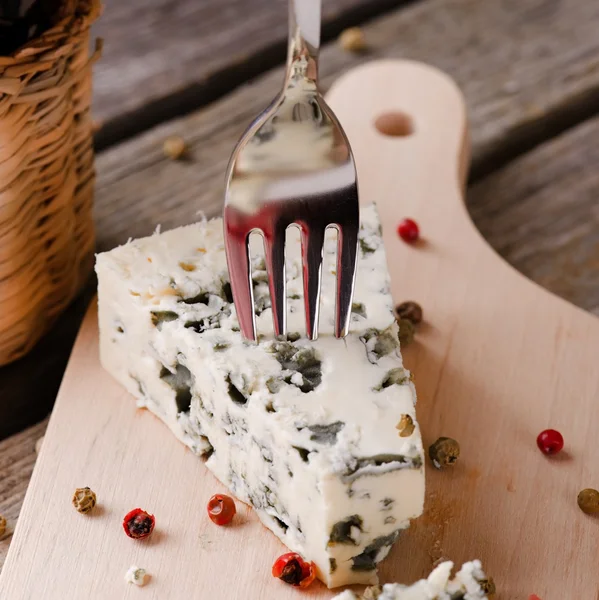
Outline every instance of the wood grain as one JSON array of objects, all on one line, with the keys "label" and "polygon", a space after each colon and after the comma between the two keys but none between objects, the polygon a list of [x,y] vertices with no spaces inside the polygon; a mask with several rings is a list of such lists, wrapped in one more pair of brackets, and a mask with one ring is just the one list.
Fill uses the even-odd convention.
[{"label": "wood grain", "polygon": [[[370,58],[409,58],[428,62],[448,72],[465,91],[475,135],[474,171],[489,172],[496,160],[504,160],[599,110],[599,40],[596,32],[599,25],[599,3],[586,0],[507,0],[500,2],[480,2],[476,0],[425,0],[378,17],[364,27],[371,50],[363,55],[348,54],[332,43],[323,53],[322,68],[328,84],[339,72]],[[230,43],[223,65],[237,62],[236,85],[258,73],[245,63],[246,50],[260,37],[272,42],[274,30],[281,40],[285,31],[284,0],[276,0],[277,11],[268,0],[253,0],[254,11],[248,18],[236,19],[232,7],[239,9],[242,0],[229,0],[215,9],[216,2],[182,3],[175,10],[172,0],[163,0],[164,12],[138,9],[138,2],[118,3],[112,0],[100,25],[108,38],[104,59],[96,72],[96,110],[101,119],[125,114],[110,131],[99,132],[101,144],[105,133],[112,140],[133,127],[136,132],[177,111],[185,113],[217,96],[204,93],[213,85],[221,95],[226,90],[214,75],[213,61],[222,61],[216,48]],[[246,104],[248,115],[254,115],[277,90],[281,77],[279,73],[254,92],[239,97]],[[344,11],[359,6],[380,6],[380,1],[329,0],[324,3],[330,22],[342,22]],[[173,95],[155,117],[131,119],[129,113],[150,97]],[[152,61],[137,57],[135,46],[149,52]],[[134,35],[130,26],[141,14],[145,15]],[[259,53],[258,62],[265,68],[277,63],[265,61]],[[178,92],[186,88],[191,99]],[[282,44],[278,62],[285,57]]]},{"label": "wood grain", "polygon": [[20,433],[0,442],[0,515],[4,516],[8,522],[7,530],[4,536],[0,537],[0,569],[4,562],[25,494],[37,456],[35,450],[35,443],[45,432],[48,419]]},{"label": "wood grain", "polygon": [[569,301],[599,316],[599,172],[596,167],[599,163],[599,117],[583,124],[517,160],[481,181],[469,190],[468,201],[471,214],[482,235],[497,251],[526,276]]},{"label": "wood grain", "polygon": [[[95,113],[104,126],[97,136],[100,146],[140,131],[175,114],[185,112],[203,105],[244,82],[285,60],[287,29],[287,0],[205,0],[201,2],[169,0],[104,0],[105,8],[103,17],[95,28],[95,33],[105,39],[104,58],[95,70]],[[342,29],[403,4],[402,0],[324,0],[323,5],[323,40],[335,37]]]},{"label": "wood grain", "polygon": [[[410,581],[426,573],[434,561],[444,556],[459,561],[480,556],[499,587],[498,600],[525,598],[532,590],[545,600],[594,597],[599,590],[595,561],[599,546],[595,522],[576,507],[576,492],[590,484],[599,455],[594,439],[599,435],[599,372],[596,368],[599,321],[529,282],[496,256],[474,227],[462,202],[458,172],[463,175],[464,108],[458,91],[445,76],[418,64],[384,62],[347,75],[332,91],[331,103],[344,123],[355,152],[364,199],[378,198],[395,299],[415,298],[425,306],[426,320],[416,339],[404,352],[406,363],[415,372],[419,401],[418,412],[426,446],[441,434],[458,438],[463,450],[459,465],[449,473],[427,469],[428,488],[426,512],[400,541],[382,569],[382,578]],[[273,536],[257,525],[255,514],[243,511],[241,526],[215,533],[197,506],[218,486],[203,466],[152,415],[135,409],[135,403],[101,370],[98,362],[95,314],[92,309],[79,337],[46,437],[0,583],[0,590],[13,600],[36,595],[48,599],[68,597],[134,597],[120,577],[132,562],[143,563],[155,576],[143,594],[149,598],[181,598],[200,588],[218,597],[214,568],[236,568],[240,578],[228,582],[231,597],[241,588],[245,598],[295,598],[295,593],[269,578],[268,565],[281,548]],[[161,523],[151,544],[132,544],[118,531],[121,513],[139,502],[156,511]],[[392,107],[413,118],[416,132],[408,138],[382,138],[372,126],[375,116]],[[82,518],[64,499],[83,479],[101,494],[103,509],[93,518]],[[566,439],[566,453],[548,461],[534,445],[537,432],[551,424],[560,428]],[[421,223],[425,239],[418,246],[407,246],[397,238],[393,226],[406,210]],[[309,597],[330,598],[332,594],[317,585]],[[48,526],[35,527],[41,518]]]}]

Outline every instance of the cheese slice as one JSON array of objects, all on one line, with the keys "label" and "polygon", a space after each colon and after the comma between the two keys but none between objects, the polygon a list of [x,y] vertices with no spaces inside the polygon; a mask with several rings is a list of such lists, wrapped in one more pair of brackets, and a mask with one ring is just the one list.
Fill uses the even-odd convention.
[{"label": "cheese slice", "polygon": [[[376,563],[386,556],[402,529],[422,512],[424,492],[423,448],[415,412],[415,390],[401,357],[377,210],[372,206],[362,209],[359,263],[350,334],[343,340],[333,338],[336,240],[332,231],[325,242],[319,340],[311,342],[305,338],[299,232],[292,227],[287,234],[286,259],[289,333],[286,340],[274,340],[267,280],[260,239],[252,240],[252,261],[259,344],[246,343],[240,334],[228,281],[221,219],[202,222],[132,242],[97,257],[101,359],[104,367],[196,453],[207,458],[206,465],[239,499],[254,506],[260,518],[287,546],[317,564],[317,576],[330,587],[354,583],[376,583]],[[405,414],[415,425],[399,432],[396,426]]]},{"label": "cheese slice", "polygon": [[337,596],[332,600],[487,600],[492,594],[491,590],[495,588],[486,577],[479,561],[466,562],[452,580],[451,575],[453,563],[448,561],[437,566],[427,579],[423,579],[412,585],[387,584],[379,588],[369,588],[362,596],[348,590]]}]

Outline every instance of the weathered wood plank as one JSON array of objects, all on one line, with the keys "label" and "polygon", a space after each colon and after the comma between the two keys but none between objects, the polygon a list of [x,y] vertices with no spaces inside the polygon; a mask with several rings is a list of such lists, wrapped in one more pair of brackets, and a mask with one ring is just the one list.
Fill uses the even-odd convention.
[{"label": "weathered wood plank", "polygon": [[[287,0],[205,0],[201,2],[168,0],[105,0],[104,14],[94,28],[96,35],[105,38],[103,58],[95,68],[94,95],[94,113],[106,126],[98,133],[98,142],[101,146],[138,132],[167,118],[197,108],[245,81],[285,60],[287,28]],[[336,36],[341,29],[396,7],[407,0],[324,0],[323,5],[323,40]]]},{"label": "weathered wood plank", "polygon": [[[584,115],[590,116],[599,106],[599,41],[596,35],[599,19],[599,3],[582,0],[531,0],[481,3],[476,0],[424,0],[406,10],[394,11],[375,20],[367,29],[372,51],[367,57],[348,56],[335,48],[324,53],[323,68],[328,77],[370,56],[409,57],[439,66],[455,77],[470,99],[479,141],[486,144],[486,152],[479,148],[473,172],[489,172],[495,159],[505,160],[573,124]],[[153,0],[152,9],[140,8],[138,2],[119,3],[108,0],[106,14],[98,25],[98,32],[107,38],[105,56],[96,69],[96,115],[112,122],[97,134],[100,145],[139,131],[165,118],[172,111],[183,113],[225,92],[230,87],[281,61],[284,54],[285,0],[253,0],[249,17],[236,21],[230,17],[238,10],[248,13],[241,0],[175,3],[171,0]],[[328,38],[345,25],[403,3],[399,0],[326,0],[325,4],[325,33]],[[129,116],[144,104],[148,107],[144,115]],[[264,87],[272,94],[277,85]]]},{"label": "weathered wood plank", "polygon": [[21,508],[25,493],[36,459],[35,444],[38,439],[43,436],[46,429],[48,419],[12,437],[0,442],[0,514],[7,518],[8,526],[5,535],[0,538],[0,569],[4,562],[17,519]]},{"label": "weathered wood plank", "polygon": [[599,315],[599,172],[597,168],[599,161],[599,117],[583,124],[480,181],[469,190],[468,203],[473,220],[483,235],[496,250],[521,272],[541,285],[577,305]]}]

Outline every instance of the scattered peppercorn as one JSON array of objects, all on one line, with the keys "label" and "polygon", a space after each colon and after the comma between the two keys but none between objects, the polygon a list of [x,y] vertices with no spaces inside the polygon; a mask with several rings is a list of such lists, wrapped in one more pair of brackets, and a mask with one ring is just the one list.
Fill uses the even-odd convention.
[{"label": "scattered peppercorn", "polygon": [[451,438],[445,437],[439,437],[429,448],[429,456],[434,465],[438,470],[448,466],[452,466],[456,463],[460,453],[460,447],[457,441]]},{"label": "scattered peppercorn", "polygon": [[0,516],[0,538],[5,534],[7,526],[7,521],[1,514]]},{"label": "scattered peppercorn", "polygon": [[415,333],[415,328],[412,322],[408,319],[400,318],[398,321],[399,332],[398,335],[401,346],[406,346],[411,343],[414,339]]},{"label": "scattered peppercorn", "polygon": [[208,515],[213,522],[218,525],[225,525],[231,522],[236,512],[236,507],[233,499],[229,496],[220,494],[216,494],[210,498],[207,507]]},{"label": "scattered peppercorn", "polygon": [[96,494],[88,487],[76,489],[72,499],[72,502],[77,511],[83,514],[87,514],[93,509],[96,504]]},{"label": "scattered peppercorn", "polygon": [[134,539],[142,539],[148,537],[153,531],[155,524],[155,517],[140,508],[136,508],[126,514],[123,520],[123,528],[127,536]]},{"label": "scattered peppercorn", "polygon": [[578,505],[581,510],[587,514],[592,514],[599,513],[599,491],[591,488],[587,488],[582,490],[578,495],[577,499]]},{"label": "scattered peppercorn", "polygon": [[365,35],[359,27],[354,27],[344,30],[339,37],[339,42],[344,51],[358,53],[364,51],[367,47]]},{"label": "scattered peppercorn", "polygon": [[280,556],[273,565],[272,570],[272,575],[291,585],[298,587],[305,588],[309,586],[314,580],[316,575],[315,563],[305,561],[298,553],[290,552]]},{"label": "scattered peppercorn", "polygon": [[403,414],[401,418],[396,427],[399,431],[399,437],[409,437],[414,432],[415,426],[413,420],[411,416],[407,414]]},{"label": "scattered peppercorn", "polygon": [[423,311],[420,305],[415,302],[411,301],[407,301],[402,303],[396,307],[396,313],[398,318],[405,319],[411,321],[413,325],[418,325],[423,319]]},{"label": "scattered peppercorn", "polygon": [[163,151],[166,157],[176,160],[180,159],[185,153],[187,149],[186,141],[180,136],[171,136],[166,138],[163,144]]},{"label": "scattered peppercorn", "polygon": [[558,431],[551,429],[547,429],[540,433],[537,438],[537,444],[540,450],[546,455],[551,455],[556,454],[561,451],[564,445],[564,441],[562,435]]},{"label": "scattered peppercorn", "polygon": [[412,219],[406,218],[400,222],[397,228],[398,235],[406,242],[411,243],[417,241],[419,238],[419,228],[416,222]]},{"label": "scattered peppercorn", "polygon": [[489,578],[479,581],[480,588],[487,597],[492,597],[496,592],[496,587],[493,579],[489,577]]}]

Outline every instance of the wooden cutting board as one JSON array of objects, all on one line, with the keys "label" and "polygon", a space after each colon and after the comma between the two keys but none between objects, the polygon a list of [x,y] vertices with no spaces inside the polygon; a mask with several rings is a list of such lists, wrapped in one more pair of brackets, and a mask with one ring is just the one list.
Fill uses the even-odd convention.
[{"label": "wooden cutting board", "polygon": [[[425,317],[415,342],[404,350],[406,365],[415,372],[419,417],[427,446],[442,434],[460,441],[463,455],[452,471],[439,472],[427,465],[427,500],[424,514],[404,536],[380,569],[382,580],[410,582],[427,574],[435,561],[445,557],[458,563],[478,557],[498,584],[497,600],[525,600],[534,592],[544,600],[595,600],[599,587],[599,520],[579,511],[576,500],[579,489],[599,486],[599,321],[531,283],[502,261],[477,233],[465,209],[462,193],[466,163],[466,118],[463,98],[451,80],[432,68],[412,62],[382,61],[361,67],[340,78],[328,98],[346,129],[357,157],[362,201],[379,203],[395,301],[416,300],[424,307]],[[330,598],[334,595],[319,584],[302,593],[272,579],[269,567],[284,548],[243,504],[234,527],[216,528],[204,515],[207,498],[223,488],[199,461],[154,416],[143,410],[99,367],[96,308],[92,305],[81,330],[63,382],[0,581],[0,598],[87,599],[273,599]],[[156,514],[157,527],[151,539],[139,542],[126,538],[120,527],[123,514],[138,505]],[[536,434],[549,426],[561,430],[567,443],[563,453],[548,459],[536,449]],[[70,504],[74,488],[88,485],[96,491],[100,504],[91,516],[79,515]],[[397,238],[394,228],[405,215],[418,220],[423,240],[410,247]],[[124,574],[132,563],[147,569],[153,578],[143,590],[125,583]],[[389,136],[379,133],[375,121],[389,132],[409,135]]]}]

